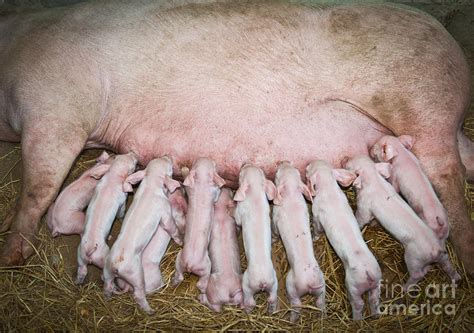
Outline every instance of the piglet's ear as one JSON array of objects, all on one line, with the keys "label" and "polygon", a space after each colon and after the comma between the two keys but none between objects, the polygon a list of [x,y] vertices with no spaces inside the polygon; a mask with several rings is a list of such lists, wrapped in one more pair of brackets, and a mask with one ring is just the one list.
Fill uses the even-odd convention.
[{"label": "piglet's ear", "polygon": [[145,170],[140,170],[128,176],[125,181],[130,184],[134,185],[142,181],[145,175]]},{"label": "piglet's ear", "polygon": [[360,176],[357,176],[353,182],[352,185],[357,189],[361,189],[361,181]]},{"label": "piglet's ear", "polygon": [[275,196],[273,200],[273,204],[278,206],[282,204],[282,197],[281,195],[282,185],[281,185],[276,188]]},{"label": "piglet's ear", "polygon": [[399,141],[403,144],[403,146],[409,150],[411,150],[415,142],[415,140],[412,136],[408,135],[402,135],[398,137]]},{"label": "piglet's ear", "polygon": [[275,197],[277,192],[276,188],[274,184],[274,183],[267,179],[265,179],[265,190],[268,200],[274,200]]},{"label": "piglet's ear", "polygon": [[375,163],[375,167],[377,171],[380,174],[385,178],[389,178],[391,174],[391,164],[389,163],[385,163],[381,162],[383,163]]},{"label": "piglet's ear", "polygon": [[99,163],[103,163],[111,156],[105,151],[104,150],[100,156],[96,158],[96,162]]},{"label": "piglet's ear", "polygon": [[91,175],[91,177],[98,180],[101,179],[104,174],[110,169],[110,165],[104,164],[100,164],[93,168]]},{"label": "piglet's ear", "polygon": [[392,145],[388,144],[384,144],[382,147],[382,155],[383,161],[387,162],[397,155]]},{"label": "piglet's ear", "polygon": [[301,181],[300,188],[300,189],[303,194],[308,201],[313,202],[312,194],[309,187],[305,184],[302,182]]},{"label": "piglet's ear", "polygon": [[164,184],[168,189],[170,193],[172,193],[178,188],[182,185],[177,181],[168,176],[165,176],[164,180]]},{"label": "piglet's ear", "polygon": [[315,190],[314,185],[310,177],[307,177],[307,186],[309,190],[309,194],[310,192],[311,197],[314,197],[316,194]]},{"label": "piglet's ear", "polygon": [[189,187],[193,187],[195,180],[195,170],[191,170],[185,179],[183,183],[183,185]]},{"label": "piglet's ear", "polygon": [[244,182],[243,182],[235,193],[233,200],[238,202],[240,201],[244,201],[246,197],[246,193],[248,185]]},{"label": "piglet's ear", "polygon": [[129,182],[125,181],[123,185],[123,191],[126,192],[133,192],[133,190],[132,186]]},{"label": "piglet's ear", "polygon": [[337,182],[344,187],[350,186],[356,178],[356,174],[352,172],[345,169],[334,169],[333,168],[332,173]]},{"label": "piglet's ear", "polygon": [[217,172],[214,172],[213,179],[214,183],[220,188],[226,184],[225,180],[218,175]]}]

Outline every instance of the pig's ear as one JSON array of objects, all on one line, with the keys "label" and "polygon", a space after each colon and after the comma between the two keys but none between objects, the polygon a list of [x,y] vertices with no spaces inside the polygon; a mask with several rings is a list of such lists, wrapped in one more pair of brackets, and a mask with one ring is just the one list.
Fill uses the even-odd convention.
[{"label": "pig's ear", "polygon": [[388,144],[383,144],[382,149],[382,156],[383,160],[387,162],[397,155],[397,154],[392,145]]},{"label": "pig's ear", "polygon": [[131,184],[129,182],[125,181],[123,185],[123,191],[126,192],[133,192],[133,188]]},{"label": "pig's ear", "polygon": [[398,137],[399,140],[403,145],[406,149],[411,150],[415,142],[415,140],[412,136],[408,135],[402,135]]},{"label": "pig's ear", "polygon": [[352,184],[356,189],[361,189],[361,181],[360,176],[357,176],[354,180]]},{"label": "pig's ear", "polygon": [[277,192],[276,188],[273,182],[267,179],[265,179],[265,190],[268,200],[274,200],[275,197]]},{"label": "pig's ear", "polygon": [[184,178],[183,185],[189,187],[193,187],[195,179],[195,170],[191,170],[185,179]]},{"label": "pig's ear", "polygon": [[277,187],[275,192],[275,196],[273,200],[273,204],[276,205],[281,205],[282,201],[281,191],[282,189],[282,185],[281,185]]},{"label": "pig's ear", "polygon": [[306,199],[312,203],[313,202],[312,193],[310,189],[307,185],[302,182],[301,181],[300,188],[301,192],[302,192]]},{"label": "pig's ear", "polygon": [[101,179],[104,174],[110,169],[110,165],[102,164],[99,165],[95,167],[94,168],[91,174],[91,177],[98,180]]},{"label": "pig's ear", "polygon": [[178,188],[182,185],[177,181],[168,176],[165,176],[164,180],[164,184],[168,189],[170,193],[172,193]]},{"label": "pig's ear", "polygon": [[100,156],[96,158],[96,162],[99,163],[103,163],[111,156],[105,151],[104,150]]},{"label": "pig's ear", "polygon": [[128,176],[125,181],[127,183],[134,185],[142,181],[145,175],[145,170],[140,170]]},{"label": "pig's ear", "polygon": [[345,169],[334,169],[333,168],[332,173],[337,182],[344,187],[347,187],[351,185],[356,178],[356,174],[352,172]]},{"label": "pig's ear", "polygon": [[214,183],[220,188],[226,184],[225,180],[218,175],[217,172],[214,172],[213,179]]},{"label": "pig's ear", "polygon": [[391,164],[389,163],[385,163],[381,162],[383,163],[375,163],[376,170],[385,178],[389,178],[391,173]]},{"label": "pig's ear", "polygon": [[247,187],[249,186],[245,182],[241,184],[235,193],[233,200],[238,202],[241,201],[245,200],[246,196]]}]

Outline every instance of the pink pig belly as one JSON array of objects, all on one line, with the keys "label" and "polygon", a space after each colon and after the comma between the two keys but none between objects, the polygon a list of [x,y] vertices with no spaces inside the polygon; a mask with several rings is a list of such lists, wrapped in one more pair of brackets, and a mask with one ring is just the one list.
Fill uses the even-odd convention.
[{"label": "pink pig belly", "polygon": [[[315,159],[324,159],[337,167],[345,156],[368,154],[368,150],[378,139],[389,131],[345,102],[333,101],[322,103],[318,106],[310,106],[306,103],[291,102],[275,106],[283,108],[279,111],[274,107],[248,110],[244,112],[221,112],[211,101],[209,106],[198,104],[192,112],[183,107],[178,107],[172,112],[156,112],[155,117],[139,124],[132,124],[122,136],[117,149],[121,152],[134,151],[139,155],[140,163],[145,164],[152,158],[166,154],[170,155],[175,163],[175,174],[179,175],[181,166],[191,167],[192,162],[199,157],[210,157],[217,162],[218,171],[228,182],[227,186],[236,187],[240,167],[245,163],[250,162],[262,168],[268,177],[273,178],[276,168],[277,162],[290,159],[303,175],[304,169],[309,162]],[[241,117],[225,118],[230,114],[239,114]],[[165,129],[158,132],[156,128]],[[192,114],[191,121],[188,114]]]}]

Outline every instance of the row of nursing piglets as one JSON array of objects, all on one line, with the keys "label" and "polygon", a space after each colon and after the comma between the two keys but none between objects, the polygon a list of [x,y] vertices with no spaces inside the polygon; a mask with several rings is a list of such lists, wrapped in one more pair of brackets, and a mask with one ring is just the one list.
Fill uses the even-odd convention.
[{"label": "row of nursing piglets", "polygon": [[[446,213],[414,156],[409,150],[412,144],[412,138],[404,135],[398,138],[385,136],[371,150],[371,156],[382,163],[375,163],[365,155],[345,161],[345,169],[334,169],[325,161],[314,161],[306,167],[307,186],[302,182],[298,170],[288,162],[279,163],[274,184],[266,178],[260,169],[249,164],[242,167],[239,177],[239,187],[233,199],[231,190],[221,188],[225,183],[217,174],[214,162],[208,159],[198,159],[184,181],[188,202],[184,198],[177,182],[171,179],[172,162],[166,157],[151,161],[146,169],[133,173],[136,163],[131,153],[113,158],[103,154],[98,160],[98,164],[62,192],[49,212],[48,223],[54,235],[80,232],[86,222],[78,255],[79,264],[77,281],[82,282],[87,272],[87,262],[102,267],[106,294],[133,289],[135,298],[145,311],[153,312],[144,296],[162,285],[159,265],[171,237],[180,245],[184,234],[184,246],[177,258],[174,285],[182,281],[184,271],[198,275],[199,300],[217,312],[225,304],[240,304],[248,313],[255,305],[254,294],[260,291],[268,292],[268,311],[275,312],[277,305],[277,278],[271,259],[271,234],[281,236],[291,268],[286,277],[286,290],[293,309],[290,320],[298,319],[301,295],[309,293],[315,296],[315,306],[325,312],[325,285],[323,275],[314,256],[307,206],[303,194],[313,203],[312,209],[315,232],[324,232],[345,266],[346,284],[354,319],[361,319],[364,304],[362,295],[368,291],[371,314],[378,314],[381,273],[377,261],[364,242],[359,228],[375,217],[405,248],[405,259],[410,276],[405,287],[415,283],[425,275],[433,263],[439,263],[453,281],[460,278],[451,265],[444,245],[449,232]],[[127,192],[132,191],[131,185],[142,181],[123,223],[121,233],[109,252],[106,243],[111,224],[118,211],[122,215]],[[237,225],[241,226],[248,266],[241,279],[239,251],[234,218]],[[357,192],[357,214],[353,214],[346,197],[337,183],[346,186],[353,184]],[[61,216],[60,211],[66,211],[63,198],[71,187],[75,189],[75,205]],[[269,200],[273,200],[273,224],[270,219]],[[76,222],[65,222],[67,215],[74,216]],[[398,194],[399,190],[416,213]],[[90,200],[85,218],[83,211]],[[75,224],[74,228],[63,226]]]}]

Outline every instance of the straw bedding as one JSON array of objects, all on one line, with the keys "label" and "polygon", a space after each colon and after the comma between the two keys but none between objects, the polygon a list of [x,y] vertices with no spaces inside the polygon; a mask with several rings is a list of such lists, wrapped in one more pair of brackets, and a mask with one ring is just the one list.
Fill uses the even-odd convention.
[{"label": "straw bedding", "polygon": [[[451,286],[447,288],[445,294],[435,294],[436,288],[449,284],[447,276],[438,268],[433,269],[419,285],[422,291],[412,296],[402,294],[399,288],[392,289],[393,284],[402,284],[407,278],[402,248],[395,240],[379,227],[368,227],[364,229],[364,237],[380,264],[383,272],[383,279],[381,301],[388,313],[378,318],[367,318],[361,322],[354,322],[350,319],[351,309],[346,295],[343,266],[324,236],[314,242],[317,259],[325,275],[327,286],[327,318],[321,318],[319,311],[313,307],[310,295],[304,298],[304,308],[299,321],[293,324],[288,321],[289,305],[284,288],[284,279],[288,266],[281,240],[273,244],[273,258],[279,281],[279,311],[270,317],[266,313],[266,298],[264,294],[257,294],[257,308],[249,315],[235,307],[227,306],[221,314],[213,313],[196,300],[196,277],[187,275],[185,281],[175,288],[168,284],[174,272],[174,264],[179,247],[174,244],[170,245],[161,267],[166,286],[148,298],[156,313],[151,316],[144,314],[135,303],[130,294],[115,296],[109,300],[104,299],[99,271],[91,269],[85,284],[79,287],[74,285],[76,248],[79,241],[78,236],[63,236],[53,240],[43,220],[39,235],[40,243],[35,254],[23,268],[0,268],[0,329],[29,330],[33,329],[50,330],[62,329],[87,331],[98,330],[145,330],[149,329],[178,330],[198,329],[215,330],[305,330],[324,329],[330,331],[349,330],[420,330],[437,331],[450,328],[456,331],[474,331],[474,281],[468,279],[460,263],[449,245],[448,249],[456,267],[463,277],[461,285],[457,287],[453,298]],[[18,146],[13,147],[0,160],[3,169],[0,173],[0,220],[2,221],[18,194],[19,182],[17,171],[20,160],[20,150]],[[65,184],[69,183],[93,163],[99,151],[87,151],[80,156]],[[474,206],[474,185],[466,184],[466,197],[472,210]],[[465,132],[474,139],[474,116],[465,121]],[[401,307],[416,304],[420,307],[410,312]],[[356,196],[350,189],[347,193],[352,205]],[[116,236],[121,224],[117,220],[112,233]],[[245,270],[245,259],[241,242],[242,266]],[[0,235],[1,243],[5,235]]]}]

